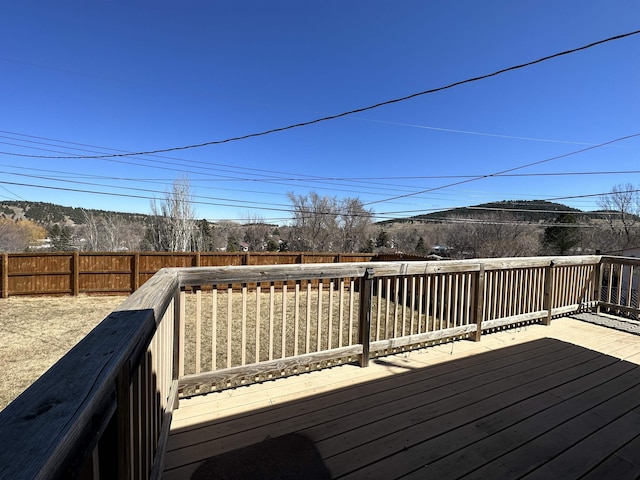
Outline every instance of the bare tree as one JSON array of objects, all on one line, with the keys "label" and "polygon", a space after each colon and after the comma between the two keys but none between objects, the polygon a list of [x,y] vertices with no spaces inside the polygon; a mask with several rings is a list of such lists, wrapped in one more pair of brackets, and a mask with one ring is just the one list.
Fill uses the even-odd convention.
[{"label": "bare tree", "polygon": [[293,217],[290,242],[290,249],[294,251],[332,251],[341,248],[338,223],[339,209],[337,200],[333,197],[321,197],[315,192],[311,192],[308,196],[302,195],[288,194],[293,210]]},{"label": "bare tree", "polygon": [[191,189],[188,179],[183,177],[174,181],[172,191],[167,193],[162,201],[152,200],[151,205],[152,219],[147,232],[146,241],[151,248],[158,251],[191,251],[193,247],[193,240],[196,222]]},{"label": "bare tree", "polygon": [[627,247],[633,243],[638,235],[638,216],[640,213],[640,199],[632,184],[628,183],[614,186],[609,194],[603,195],[598,201],[598,205],[604,212],[605,218],[614,237],[615,245],[610,245],[611,249],[622,248]]},{"label": "bare tree", "polygon": [[[84,222],[82,233],[84,240],[84,249],[88,251],[104,251],[113,252],[118,251],[124,248],[130,248],[131,242],[129,236],[131,232],[126,226],[123,221],[115,215],[106,213],[102,215],[97,215],[90,211],[83,210]],[[137,242],[139,245],[139,237]]]},{"label": "bare tree", "polygon": [[93,214],[95,213],[83,209],[84,225],[83,225],[81,234],[85,241],[84,244],[84,249],[87,251],[100,251],[100,218]]},{"label": "bare tree", "polygon": [[341,251],[346,252],[356,252],[364,250],[371,239],[372,214],[371,210],[366,209],[360,200],[356,198],[346,198],[341,203],[339,210],[339,224],[342,235],[342,246]]},{"label": "bare tree", "polygon": [[263,251],[265,248],[273,227],[265,222],[264,218],[258,215],[247,213],[243,218],[244,223],[243,226],[244,233],[243,238],[247,244],[250,251]]},{"label": "bare tree", "polygon": [[234,221],[228,220],[222,220],[216,224],[214,229],[219,234],[215,235],[216,249],[224,249],[231,251],[238,246],[239,242],[242,240],[244,233],[240,224]]},{"label": "bare tree", "polygon": [[519,222],[510,214],[503,212],[499,212],[485,215],[472,220],[468,220],[452,217],[449,220],[447,243],[456,253],[457,257],[478,258],[513,257],[531,255],[536,255],[540,248],[540,240],[537,227]]},{"label": "bare tree", "polygon": [[46,230],[42,227],[29,220],[16,220],[0,218],[0,252],[15,253],[26,251],[35,241],[46,238]]}]

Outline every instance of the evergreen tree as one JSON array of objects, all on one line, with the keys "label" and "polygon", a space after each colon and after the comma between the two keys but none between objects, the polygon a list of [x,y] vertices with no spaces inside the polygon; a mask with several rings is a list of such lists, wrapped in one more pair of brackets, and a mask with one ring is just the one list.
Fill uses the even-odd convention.
[{"label": "evergreen tree", "polygon": [[428,253],[424,240],[422,236],[420,236],[416,245],[416,253],[419,255],[426,256]]},{"label": "evergreen tree", "polygon": [[576,226],[576,221],[574,216],[565,214],[559,216],[556,220],[556,224],[545,228],[543,243],[546,248],[552,252],[562,255],[566,254],[580,242],[580,232]]},{"label": "evergreen tree", "polygon": [[69,251],[73,250],[72,241],[72,237],[70,229],[66,226],[61,228],[58,224],[54,224],[49,231],[49,237],[51,240],[51,247],[52,251]]}]

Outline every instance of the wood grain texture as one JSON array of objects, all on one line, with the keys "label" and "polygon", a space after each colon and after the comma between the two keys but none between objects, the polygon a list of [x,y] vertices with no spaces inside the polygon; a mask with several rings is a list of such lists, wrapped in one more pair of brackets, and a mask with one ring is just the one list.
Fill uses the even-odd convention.
[{"label": "wood grain texture", "polygon": [[92,452],[97,440],[96,433],[104,430],[115,405],[117,380],[125,368],[132,374],[144,356],[156,328],[156,323],[168,306],[177,287],[177,276],[165,271],[136,296],[130,297],[19,397],[0,413],[0,478],[27,478],[64,476],[80,467]]},{"label": "wood grain texture", "polygon": [[182,401],[168,445],[164,478],[170,480],[187,476],[202,460],[216,453],[254,443],[264,438],[299,431],[313,439],[334,478],[451,478],[478,471],[477,478],[510,478],[509,472],[534,474],[539,470],[538,478],[575,478],[574,472],[600,478],[636,478],[640,473],[638,447],[640,424],[633,415],[640,406],[640,368],[637,363],[619,360],[640,355],[640,345],[630,334],[566,318],[553,320],[551,326],[533,325],[520,329],[486,334],[480,343],[460,341],[405,354],[374,359],[366,370],[345,366]]}]

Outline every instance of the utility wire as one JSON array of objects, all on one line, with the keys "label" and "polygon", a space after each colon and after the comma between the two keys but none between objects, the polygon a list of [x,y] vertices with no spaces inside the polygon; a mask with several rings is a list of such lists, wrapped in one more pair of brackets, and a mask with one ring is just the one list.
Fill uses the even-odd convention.
[{"label": "utility wire", "polygon": [[488,178],[501,176],[501,175],[525,168],[563,158],[581,153],[632,138],[640,136],[640,132],[634,134],[625,136],[612,140],[571,152],[545,159],[529,163],[515,167],[469,179],[451,183],[423,190],[419,192],[405,194],[391,197],[386,199],[378,200],[366,203],[363,205],[371,205],[400,199],[435,191]]},{"label": "utility wire", "polygon": [[[183,163],[152,159],[138,158],[138,161],[154,162],[150,165],[138,163],[134,161],[110,158],[86,157],[105,161],[130,165],[146,168],[150,168],[209,176],[218,181],[228,181],[261,182],[276,185],[293,186],[282,181],[297,182],[307,182],[320,184],[323,189],[345,192],[367,194],[380,196],[384,194],[379,190],[400,191],[408,191],[407,185],[396,185],[348,179],[336,181],[353,182],[355,185],[347,183],[340,185],[349,188],[345,190],[334,186],[328,188],[325,184],[337,180],[330,177],[324,177],[243,167],[236,167],[229,165],[154,155],[154,157],[178,160]],[[17,139],[0,135],[0,138],[5,138],[59,148],[72,148],[82,151],[92,151],[84,149],[28,140]],[[69,153],[45,148],[0,141],[0,143],[18,147],[57,153]],[[211,167],[211,165],[223,166],[227,167],[268,173],[269,175],[247,172],[241,172]],[[211,170],[227,172],[235,174],[241,173],[245,175],[252,175],[257,178],[250,178],[224,175],[210,172]],[[353,187],[363,188],[371,185],[376,186],[377,191],[355,191]],[[61,157],[35,156],[29,158],[68,158],[73,159],[77,157]],[[316,185],[306,185],[298,183],[296,187],[320,188]],[[192,170],[185,170],[185,166],[200,170],[196,172]],[[296,175],[299,177],[281,177],[277,175]],[[95,148],[114,150],[106,147],[91,146]],[[164,167],[157,164],[175,166],[179,168]],[[193,165],[191,164],[201,164],[206,166]],[[72,142],[59,141],[66,143],[74,143]]]},{"label": "utility wire", "polygon": [[417,97],[442,91],[466,84],[482,80],[509,72],[524,68],[556,58],[592,48],[599,45],[639,34],[640,30],[636,30],[597,41],[582,46],[539,58],[535,60],[498,70],[491,73],[478,76],[459,81],[443,86],[430,89],[405,96],[381,102],[368,106],[308,121],[235,137],[196,144],[137,152],[90,156],[71,156],[63,157],[41,156],[4,152],[0,153],[10,155],[35,158],[74,158],[78,159],[124,157],[155,154],[190,149],[239,141],[320,123],[375,109],[384,106],[406,101]]},{"label": "utility wire", "polygon": [[[0,185],[9,185],[40,188],[58,191],[85,193],[118,197],[155,200],[156,197],[81,189],[22,183],[0,180]],[[422,222],[451,223],[459,223],[462,219],[442,218],[437,219],[408,217],[398,218],[398,214],[429,211],[429,208],[412,211],[396,211],[376,213],[372,212],[352,215],[358,217],[378,218],[401,221],[406,220],[418,220]],[[564,200],[578,198],[604,196],[619,193],[639,193],[640,189],[633,189],[616,192],[604,192],[592,194],[551,198],[542,201]],[[430,209],[435,212],[439,211],[444,213],[448,210],[464,208],[478,210],[503,211],[507,213],[515,211],[506,207],[504,209],[476,206],[478,207],[455,207]],[[334,215],[336,212],[322,212],[300,209],[296,211],[302,214],[303,218],[310,218],[316,215]],[[251,206],[246,208],[254,210],[262,210],[292,213],[292,208],[283,208]],[[192,200],[188,203],[197,204],[230,207],[241,207],[238,205]],[[553,213],[569,213],[587,215],[601,214],[600,212],[574,211],[549,211]],[[538,213],[543,211],[531,209],[532,210],[521,209],[517,211]],[[521,222],[506,222],[511,224],[528,225],[541,225]],[[475,222],[492,223],[487,221],[475,219]]]},{"label": "utility wire", "polygon": [[[619,171],[605,171],[599,172],[595,171],[585,172],[562,172],[522,173],[518,174],[512,173],[497,173],[486,175],[447,175],[380,177],[314,177],[319,180],[314,180],[289,177],[275,177],[257,178],[235,177],[211,173],[203,167],[194,166],[202,171],[185,170],[184,164],[180,164],[158,160],[149,160],[142,158],[139,159],[155,163],[152,165],[139,164],[132,161],[111,159],[106,158],[101,160],[112,162],[128,164],[145,168],[152,168],[193,174],[197,177],[207,176],[198,180],[207,181],[228,181],[262,183],[267,183],[273,185],[283,185],[289,187],[295,187],[290,183],[283,182],[293,182],[308,181],[321,183],[321,186],[313,185],[296,184],[297,187],[320,188],[324,190],[381,196],[385,195],[381,190],[402,190],[407,191],[409,186],[405,184],[398,184],[378,182],[366,182],[366,180],[382,180],[387,178],[390,180],[413,180],[436,179],[455,179],[455,178],[476,180],[491,176],[498,177],[520,177],[553,176],[590,175],[621,174],[629,174],[640,173],[640,171],[633,170]],[[322,183],[330,183],[333,181],[345,181],[362,182],[364,185],[357,185],[361,187],[368,184],[383,186],[375,191],[354,190],[354,188],[350,188],[347,190],[332,185],[328,186]],[[426,190],[415,191],[418,186],[412,187],[410,192],[407,196],[412,196],[427,192],[434,191],[467,182],[459,182]],[[284,194],[269,192],[257,191],[251,190],[252,193],[281,196]],[[157,165],[157,163],[182,166],[183,168],[170,168]],[[286,175],[286,172],[281,172],[262,170],[269,173]],[[43,137],[36,137],[18,133],[17,135],[46,139]],[[39,147],[23,146],[27,148],[47,150]],[[50,139],[53,141],[58,141],[66,143],[75,144],[74,142],[68,142],[60,140]],[[24,168],[11,165],[3,165],[12,168]],[[124,178],[111,178],[114,180],[128,180]],[[138,179],[130,178],[131,181],[142,181],[142,179]],[[227,188],[224,190],[237,191],[237,189]],[[92,177],[99,178],[109,179],[111,177]],[[91,147],[109,149],[106,147],[101,147],[93,146]],[[595,147],[601,146],[596,144],[589,144]],[[50,144],[44,144],[56,147],[58,145]],[[276,181],[271,179],[276,178],[283,181]],[[249,192],[245,189],[241,189],[242,192]],[[56,172],[59,173],[67,173],[73,175],[69,172]],[[393,199],[384,199],[389,202]],[[349,188],[354,186],[346,184]],[[172,159],[172,157],[159,157],[166,158]],[[234,201],[231,199],[225,199],[229,201]],[[32,142],[42,144],[42,142]],[[221,190],[217,186],[216,190]]]}]

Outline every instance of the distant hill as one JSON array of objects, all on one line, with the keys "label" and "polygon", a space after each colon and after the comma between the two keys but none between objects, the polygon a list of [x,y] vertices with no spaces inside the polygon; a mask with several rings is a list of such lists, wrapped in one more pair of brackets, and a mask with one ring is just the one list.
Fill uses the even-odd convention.
[{"label": "distant hill", "polygon": [[67,207],[55,204],[43,202],[21,201],[0,201],[0,218],[7,218],[15,220],[24,219],[30,220],[40,225],[47,227],[54,224],[65,225],[80,225],[86,223],[85,217],[85,213],[97,216],[102,216],[106,215],[118,218],[127,222],[140,222],[145,220],[149,216],[144,214],[135,214],[109,211],[92,209],[86,209],[71,207]]},{"label": "distant hill", "polygon": [[453,217],[472,219],[482,218],[492,213],[497,214],[506,212],[519,221],[533,223],[554,221],[560,215],[565,213],[577,215],[577,222],[587,221],[599,217],[595,212],[585,212],[563,204],[538,200],[521,200],[513,201],[509,200],[480,204],[475,206],[458,208],[394,220],[388,220],[379,223],[416,222],[440,222]]}]

